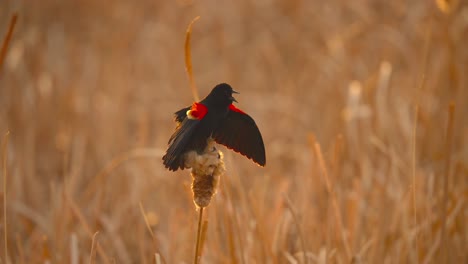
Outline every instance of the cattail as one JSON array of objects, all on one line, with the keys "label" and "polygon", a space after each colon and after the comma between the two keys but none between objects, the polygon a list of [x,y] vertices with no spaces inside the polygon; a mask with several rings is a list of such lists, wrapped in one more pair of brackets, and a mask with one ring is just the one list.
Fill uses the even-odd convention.
[{"label": "cattail", "polygon": [[207,145],[204,151],[200,154],[195,151],[191,151],[186,154],[185,161],[185,166],[192,169],[191,171],[191,175],[193,179],[192,186],[193,196],[193,200],[196,206],[200,208],[208,206],[217,189],[220,177],[225,171],[222,152],[216,148],[216,144],[213,139],[209,138],[207,141]]}]

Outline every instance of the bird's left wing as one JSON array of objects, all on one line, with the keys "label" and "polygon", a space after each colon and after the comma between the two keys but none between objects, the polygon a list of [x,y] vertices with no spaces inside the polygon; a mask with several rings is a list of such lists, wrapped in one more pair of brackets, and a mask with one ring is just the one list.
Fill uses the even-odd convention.
[{"label": "bird's left wing", "polygon": [[252,160],[260,166],[265,166],[266,162],[264,143],[260,132],[254,120],[250,116],[234,106],[235,105],[231,105],[228,115],[220,125],[214,132],[212,136],[216,142],[245,156]]}]

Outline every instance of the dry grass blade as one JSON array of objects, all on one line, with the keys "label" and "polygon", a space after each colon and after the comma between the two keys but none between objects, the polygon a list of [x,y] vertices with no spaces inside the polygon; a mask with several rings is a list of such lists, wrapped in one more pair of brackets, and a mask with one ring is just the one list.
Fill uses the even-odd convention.
[{"label": "dry grass blade", "polygon": [[448,110],[448,121],[446,133],[445,158],[444,170],[443,185],[443,201],[441,212],[441,242],[443,246],[442,251],[442,260],[444,263],[448,263],[448,250],[446,238],[447,234],[446,228],[447,218],[447,210],[449,197],[448,196],[449,181],[451,162],[451,157],[453,137],[454,117],[455,106],[454,103],[450,103]]},{"label": "dry grass blade", "polygon": [[303,261],[304,264],[308,264],[308,260],[306,252],[305,240],[301,229],[300,226],[296,211],[294,209],[292,203],[289,198],[290,197],[285,196],[284,198],[286,202],[286,204],[293,218],[294,223],[295,223],[300,240],[302,249]]},{"label": "dry grass blade", "polygon": [[[92,238],[97,233],[92,233],[91,228],[87,221],[85,217],[81,212],[79,208],[72,198],[66,194],[65,193],[65,198],[69,205],[71,210],[77,218],[83,228],[88,235],[88,236]],[[111,263],[109,259],[110,259],[98,242],[96,246],[97,253],[100,255],[103,260],[104,263]]]},{"label": "dry grass blade", "polygon": [[160,158],[164,155],[164,151],[160,149],[146,148],[136,148],[123,153],[113,158],[90,182],[87,187],[84,196],[87,198],[93,195],[97,186],[101,186],[100,183],[104,178],[121,165],[125,162],[129,160],[140,158]]},{"label": "dry grass blade", "polygon": [[96,247],[97,246],[95,246],[97,242],[96,243],[96,238],[99,232],[100,231],[96,231],[93,236],[92,238],[92,242],[90,256],[89,263],[91,264],[95,263]]},{"label": "dry grass blade", "polygon": [[[3,186],[4,206],[3,204],[4,210],[4,250],[5,262],[8,263],[8,245],[7,222],[7,146],[9,134],[9,131],[7,131],[3,139],[3,175],[4,181]],[[18,15],[15,13],[11,18],[9,26],[8,31],[3,41],[2,46],[0,53],[0,71],[3,64],[4,60],[16,23]]]},{"label": "dry grass blade", "polygon": [[8,49],[9,43],[11,39],[16,23],[18,16],[15,12],[11,18],[7,33],[3,41],[2,46],[0,53],[0,71],[2,66]]},{"label": "dry grass blade", "polygon": [[[145,223],[147,229],[151,236],[155,250],[157,252],[159,251],[159,247],[158,242],[152,228],[151,227],[150,218],[149,220],[146,212],[143,206],[142,202],[139,203],[141,213],[143,216]],[[159,256],[159,258],[161,258],[160,254],[156,253]]]},{"label": "dry grass blade", "polygon": [[156,253],[155,254],[155,263],[158,264],[162,264],[161,258],[160,254]]},{"label": "dry grass blade", "polygon": [[[414,124],[412,134],[412,195],[413,217],[413,225],[416,226],[418,225],[417,213],[416,206],[417,208],[416,185],[416,179],[417,157],[417,136],[418,118],[420,109],[421,99],[423,96],[426,85],[427,79],[427,73],[429,61],[432,32],[432,22],[428,28],[426,35],[425,45],[424,49],[423,66],[420,83],[418,88],[418,92],[416,102],[414,113]],[[419,247],[418,234],[415,234],[415,244],[417,250]],[[417,254],[418,262],[419,260],[419,254]]]},{"label": "dry grass blade", "polygon": [[70,264],[78,264],[79,262],[80,251],[79,249],[78,242],[78,238],[76,233],[72,233],[70,236]]},{"label": "dry grass blade", "polygon": [[142,214],[147,228],[153,240],[155,239],[155,237],[152,229],[147,217],[146,212],[144,209],[144,208],[141,202],[140,201],[139,207],[140,205],[140,210]]},{"label": "dry grass blade", "polygon": [[233,229],[233,225],[232,221],[233,220],[228,217],[225,218],[225,223],[227,235],[229,252],[230,260],[231,264],[235,264],[239,263],[239,262],[236,255],[236,247],[234,239]]},{"label": "dry grass blade", "polygon": [[190,85],[192,92],[195,101],[199,101],[199,98],[193,75],[193,71],[191,57],[191,37],[192,27],[195,22],[201,17],[199,15],[192,20],[188,26],[186,33],[185,44],[185,62],[186,70],[189,80]]},{"label": "dry grass blade", "polygon": [[3,185],[4,189],[3,187],[4,215],[4,238],[5,250],[4,254],[6,264],[8,261],[8,245],[7,224],[7,147],[9,135],[10,131],[7,131],[2,141],[3,141],[2,145],[3,161],[3,178],[4,180]]},{"label": "dry grass blade", "polygon": [[351,251],[350,247],[343,225],[343,223],[335,192],[331,184],[328,176],[328,172],[325,165],[325,161],[324,161],[320,146],[317,142],[314,145],[315,152],[317,156],[322,176],[323,175],[326,186],[328,192],[331,197],[335,216],[337,225],[338,225],[338,229],[342,236],[342,240],[346,253],[348,259],[351,259]]},{"label": "dry grass blade", "polygon": [[16,234],[16,245],[19,258],[18,263],[19,263],[23,264],[27,262],[25,260],[24,247],[21,242],[20,238],[18,234]]}]

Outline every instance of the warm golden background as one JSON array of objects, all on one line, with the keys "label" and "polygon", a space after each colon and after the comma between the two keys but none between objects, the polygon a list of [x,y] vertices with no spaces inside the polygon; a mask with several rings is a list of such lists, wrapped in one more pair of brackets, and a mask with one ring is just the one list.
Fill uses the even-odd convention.
[{"label": "warm golden background", "polygon": [[[10,16],[17,10],[19,17],[6,59],[0,73],[0,137],[10,130],[6,154],[7,179],[6,194],[2,191],[2,201],[6,201],[7,224],[5,228],[2,206],[0,254],[2,263],[154,263],[156,255],[165,263],[192,263],[197,217],[191,198],[189,171],[171,173],[162,166],[161,157],[173,128],[172,113],[192,102],[184,65],[184,39],[187,25],[197,14],[202,17],[194,26],[192,41],[194,76],[202,98],[218,83],[227,82],[240,92],[238,107],[253,115],[263,134],[267,151],[267,165],[263,170],[239,155],[225,151],[227,172],[213,201],[205,212],[208,225],[201,263],[468,263],[468,187],[468,6],[465,1],[391,1],[375,0],[283,1],[275,0],[253,1],[90,1],[8,1],[0,3],[0,37],[5,36]],[[453,132],[448,131],[450,102],[454,103]],[[140,204],[145,211],[153,236],[145,223]],[[8,243],[8,261],[5,252],[5,229]]]}]

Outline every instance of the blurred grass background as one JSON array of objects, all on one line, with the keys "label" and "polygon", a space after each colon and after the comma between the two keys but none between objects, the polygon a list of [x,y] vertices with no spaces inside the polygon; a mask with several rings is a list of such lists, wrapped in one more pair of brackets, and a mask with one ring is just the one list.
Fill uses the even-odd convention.
[{"label": "blurred grass background", "polygon": [[[375,0],[285,1],[273,0],[251,1],[89,1],[7,1],[0,3],[0,36],[5,36],[11,15],[17,10],[19,18],[6,59],[0,73],[0,134],[10,133],[6,154],[7,183],[1,197],[6,203],[7,227],[2,217],[0,247],[1,263],[154,263],[156,254],[166,263],[191,263],[195,241],[197,214],[192,204],[189,171],[172,173],[163,169],[161,157],[174,126],[172,112],[191,104],[192,98],[185,72],[183,44],[187,25],[197,15],[201,15],[192,32],[192,58],[196,83],[202,98],[218,83],[227,82],[240,92],[238,105],[255,119],[263,135],[267,152],[267,166],[263,170],[239,155],[225,151],[227,172],[212,203],[205,212],[208,225],[201,263],[467,263],[468,127],[468,6],[466,1],[385,1]],[[448,133],[450,102],[454,104],[453,134]],[[140,205],[144,208],[153,236],[147,229]],[[5,251],[5,231],[7,235],[8,260]]]}]

